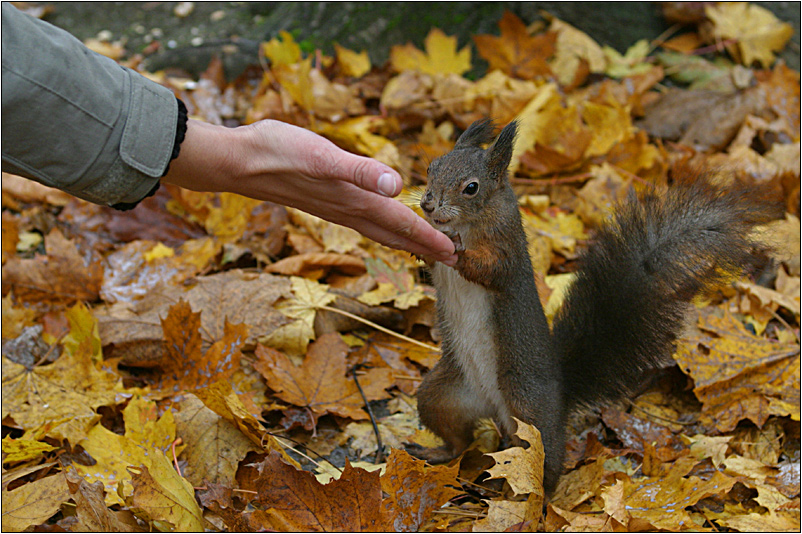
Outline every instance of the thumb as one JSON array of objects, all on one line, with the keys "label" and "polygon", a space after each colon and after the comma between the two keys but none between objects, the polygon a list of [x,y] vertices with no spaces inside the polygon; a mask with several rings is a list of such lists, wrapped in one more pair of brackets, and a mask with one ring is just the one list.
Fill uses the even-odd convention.
[{"label": "thumb", "polygon": [[335,157],[335,175],[342,180],[352,183],[362,189],[389,197],[393,197],[399,194],[403,187],[403,181],[399,174],[389,166],[371,158],[356,155],[337,149],[340,157]]}]

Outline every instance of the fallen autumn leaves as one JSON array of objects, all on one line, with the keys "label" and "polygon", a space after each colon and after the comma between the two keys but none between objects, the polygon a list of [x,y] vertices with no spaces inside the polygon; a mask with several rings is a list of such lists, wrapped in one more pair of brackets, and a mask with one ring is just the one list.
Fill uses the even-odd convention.
[{"label": "fallen autumn leaves", "polygon": [[[522,424],[518,435],[532,446],[489,454],[499,441],[492,424],[477,432],[477,447],[451,466],[430,467],[399,449],[406,443],[434,446],[432,435],[418,429],[414,393],[422,374],[436,362],[433,293],[415,260],[306,214],[230,195],[165,188],[130,213],[116,213],[3,175],[3,531],[43,528],[77,531],[214,530],[694,530],[714,528],[784,530],[799,528],[799,74],[780,64],[767,71],[787,38],[788,28],[757,6],[724,4],[707,9],[695,30],[661,43],[637,43],[622,55],[557,19],[529,26],[509,12],[499,23],[500,36],[475,36],[474,45],[491,70],[477,81],[462,77],[471,67],[471,49],[434,28],[421,51],[410,44],[394,46],[389,66],[371,66],[366,54],[335,46],[336,56],[305,56],[288,33],[263,45],[264,65],[227,84],[216,61],[198,83],[162,73],[152,74],[186,101],[192,115],[213,122],[245,123],[271,117],[308,127],[350,150],[380,159],[400,170],[411,188],[425,181],[427,162],[451,149],[457,132],[479,117],[523,121],[513,163],[543,302],[555,311],[577,255],[612,201],[647,182],[662,186],[685,164],[724,170],[730,177],[782,193],[789,215],[765,231],[776,243],[777,278],[739,282],[700,306],[699,320],[676,353],[677,369],[632,402],[631,410],[613,406],[571,430],[566,473],[543,514],[542,451],[536,429]],[[719,39],[742,65],[689,52]],[[375,431],[392,450],[379,466],[368,463],[380,447]],[[763,34],[740,24],[745,9],[760,20]],[[667,83],[691,85],[663,91]]]}]

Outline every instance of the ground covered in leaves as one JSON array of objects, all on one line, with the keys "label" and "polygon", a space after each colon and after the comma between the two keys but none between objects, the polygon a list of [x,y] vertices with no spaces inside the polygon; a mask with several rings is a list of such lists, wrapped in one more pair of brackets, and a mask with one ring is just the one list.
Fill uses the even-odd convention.
[{"label": "ground covered in leaves", "polygon": [[[754,183],[783,199],[787,214],[762,230],[775,249],[764,271],[754,278],[738,280],[697,304],[692,323],[669,368],[632,402],[592,413],[571,427],[566,475],[544,509],[541,447],[536,429],[521,423],[518,434],[532,446],[493,452],[500,442],[492,423],[477,428],[477,443],[456,464],[432,467],[406,454],[404,443],[433,445],[433,437],[418,427],[415,389],[438,358],[433,292],[422,266],[407,254],[383,248],[353,232],[297,211],[232,195],[191,192],[166,186],[131,212],[115,212],[4,173],[2,203],[2,527],[3,531],[294,530],[605,530],[799,530],[800,75],[774,60],[792,30],[760,7],[747,4],[667,4],[665,16],[677,23],[669,34],[634,44],[623,56],[556,18],[529,25],[508,12],[494,35],[477,35],[467,47],[433,27],[422,51],[410,44],[394,45],[388,65],[372,65],[367,55],[336,46],[336,55],[304,54],[288,33],[262,44],[261,62],[229,84],[215,60],[198,80],[166,72],[142,73],[173,89],[197,119],[236,126],[271,117],[309,128],[349,150],[382,160],[400,171],[409,186],[404,198],[412,204],[429,162],[452,148],[458,133],[479,117],[522,121],[511,168],[547,313],[553,315],[575,267],[575,259],[616,198],[652,183],[664,188],[687,164],[720,174],[722,188]],[[142,59],[116,43],[94,41],[87,44],[135,69]],[[476,53],[490,65],[484,77],[467,79]]]}]

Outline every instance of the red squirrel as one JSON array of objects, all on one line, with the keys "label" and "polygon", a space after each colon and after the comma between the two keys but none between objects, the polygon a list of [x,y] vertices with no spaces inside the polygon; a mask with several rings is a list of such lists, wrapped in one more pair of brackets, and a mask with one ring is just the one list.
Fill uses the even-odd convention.
[{"label": "red squirrel", "polygon": [[545,450],[544,487],[551,493],[561,473],[565,445],[564,428],[568,417],[578,409],[615,400],[637,388],[643,371],[669,359],[682,328],[692,298],[753,264],[758,243],[748,237],[755,225],[767,222],[776,214],[743,192],[717,190],[705,179],[671,187],[663,197],[650,193],[638,198],[633,194],[615,209],[611,220],[598,230],[592,245],[581,255],[576,277],[550,330],[538,296],[518,204],[507,175],[518,123],[509,123],[493,142],[495,128],[490,120],[476,121],[460,136],[453,151],[431,162],[428,186],[419,204],[431,224],[453,238],[459,258],[454,269],[438,262],[431,266],[442,344],[442,358],[425,377],[417,393],[420,421],[446,442],[445,448],[417,451],[418,455],[437,463],[457,457],[473,440],[473,427],[479,418],[493,418],[505,435],[514,439],[515,417],[539,428]]}]

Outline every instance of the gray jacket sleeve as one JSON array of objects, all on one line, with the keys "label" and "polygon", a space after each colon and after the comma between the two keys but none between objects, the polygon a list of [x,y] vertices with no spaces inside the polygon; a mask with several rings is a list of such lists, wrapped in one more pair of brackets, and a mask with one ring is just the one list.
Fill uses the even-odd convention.
[{"label": "gray jacket sleeve", "polygon": [[95,203],[108,205],[139,201],[152,190],[166,170],[172,156],[178,118],[178,103],[171,91],[120,65],[114,61],[91,51],[69,33],[25,14],[4,1],[2,8],[2,170],[30,178]]}]

